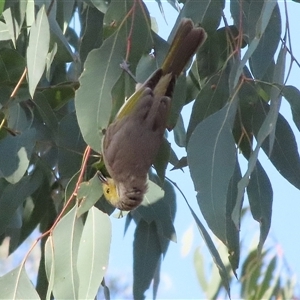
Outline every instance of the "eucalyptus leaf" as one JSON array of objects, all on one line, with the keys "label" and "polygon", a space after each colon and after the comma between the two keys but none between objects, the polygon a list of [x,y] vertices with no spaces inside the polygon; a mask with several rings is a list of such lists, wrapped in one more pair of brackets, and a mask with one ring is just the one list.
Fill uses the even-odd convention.
[{"label": "eucalyptus leaf", "polygon": [[29,90],[32,97],[33,97],[36,87],[45,69],[47,56],[48,52],[50,39],[50,35],[48,19],[44,6],[42,6],[37,15],[35,23],[31,27],[29,42],[27,52],[27,63],[29,83]]},{"label": "eucalyptus leaf", "polygon": [[0,278],[0,282],[1,296],[2,299],[40,299],[39,295],[38,295],[25,270],[24,265],[20,265]]},{"label": "eucalyptus leaf", "polygon": [[83,230],[80,242],[78,253],[77,262],[76,261],[79,278],[78,299],[94,299],[96,295],[108,266],[111,237],[112,234],[111,229],[111,223],[108,215],[102,212],[93,206],[89,211]]},{"label": "eucalyptus leaf", "polygon": [[232,128],[237,106],[236,100],[233,101],[224,106],[221,110],[213,114],[197,125],[190,138],[187,148],[187,157],[190,170],[197,196],[199,206],[203,215],[214,234],[226,244],[226,210],[227,194],[229,183],[233,174],[236,162],[236,149],[232,134]]}]

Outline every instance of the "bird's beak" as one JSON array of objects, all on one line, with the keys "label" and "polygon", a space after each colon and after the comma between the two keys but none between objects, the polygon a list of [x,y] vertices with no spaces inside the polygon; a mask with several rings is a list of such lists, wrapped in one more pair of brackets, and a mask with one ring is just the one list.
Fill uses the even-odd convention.
[{"label": "bird's beak", "polygon": [[98,170],[97,175],[99,179],[103,184],[107,184],[108,186],[108,181],[106,177],[99,171]]}]

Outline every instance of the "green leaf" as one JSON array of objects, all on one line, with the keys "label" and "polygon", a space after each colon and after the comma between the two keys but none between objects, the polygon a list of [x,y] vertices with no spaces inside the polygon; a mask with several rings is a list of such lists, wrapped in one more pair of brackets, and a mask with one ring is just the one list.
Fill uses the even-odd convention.
[{"label": "green leaf", "polygon": [[82,182],[79,187],[77,195],[77,199],[79,199],[80,203],[78,210],[78,217],[89,210],[100,198],[103,194],[103,193],[102,185],[97,175],[95,173],[94,177],[87,182]]},{"label": "green leaf", "polygon": [[49,281],[52,280],[52,272],[54,272],[53,293],[54,297],[58,299],[78,299],[79,275],[76,268],[76,264],[81,235],[82,234],[83,226],[82,219],[77,219],[77,206],[74,206],[57,224],[52,234],[48,239],[52,239],[52,241],[48,242],[45,252],[46,273]]},{"label": "green leaf", "polygon": [[25,199],[29,196],[40,186],[42,178],[40,171],[37,170],[33,175],[29,176],[24,176],[18,183],[14,184],[8,184],[3,190],[0,199],[0,235],[5,231],[18,207],[23,203]]},{"label": "green leaf", "polygon": [[106,12],[109,6],[110,2],[105,0],[91,0],[91,1],[95,6],[97,9],[103,13],[107,13]]},{"label": "green leaf", "polygon": [[[279,43],[281,34],[281,19],[280,12],[278,4],[276,4],[272,12],[271,10],[273,5],[269,2],[276,3],[272,1],[265,1],[265,12],[262,18],[261,16],[262,23],[267,22],[266,28],[260,39],[260,41],[257,47],[251,57],[250,60],[251,71],[252,71],[255,78],[261,79],[266,72],[270,64],[273,59]],[[271,15],[270,18],[267,14],[271,11]],[[250,23],[254,21],[249,19]],[[269,18],[269,20],[266,19]]]},{"label": "green leaf", "polygon": [[[274,98],[274,104],[269,107],[268,104],[262,101],[256,103],[257,110],[253,114],[253,129],[257,142],[256,146],[250,157],[248,161],[248,167],[243,177],[240,181],[238,185],[238,191],[237,202],[232,216],[235,223],[239,229],[239,217],[238,217],[244,191],[248,184],[250,176],[256,165],[260,148],[263,148],[266,153],[266,150],[270,151],[270,145],[272,148],[272,142],[269,142],[268,137],[277,125],[279,121],[279,117],[278,113],[279,105],[280,100]],[[283,145],[278,148],[278,143],[275,139],[272,153],[270,157],[271,158],[275,151],[279,151],[280,156],[286,150],[281,148]],[[292,131],[290,132],[287,138],[290,138],[290,143],[292,147],[292,151],[295,152],[295,146],[297,151],[297,146],[293,145],[293,141],[291,139],[291,134],[293,135]],[[286,160],[290,160],[290,157],[281,156],[281,157],[286,163]],[[299,156],[297,152],[297,157],[292,157],[299,161]],[[277,162],[278,158],[277,155],[275,155]],[[286,165],[282,167],[286,170]],[[287,128],[283,128],[288,132]],[[286,172],[290,173],[290,169]],[[270,152],[265,154],[270,155]],[[277,136],[275,130],[275,137]],[[286,145],[283,147],[286,148]],[[280,172],[282,171],[280,168]]]},{"label": "green leaf", "polygon": [[37,15],[35,23],[33,24],[31,28],[28,47],[27,52],[27,63],[28,73],[29,87],[29,91],[32,97],[33,97],[36,87],[45,69],[47,56],[49,47],[50,37],[49,25],[47,16],[44,5],[42,6]]},{"label": "green leaf", "polygon": [[272,282],[273,280],[273,274],[276,268],[277,260],[277,256],[274,256],[268,264],[267,267],[267,269],[264,275],[262,283],[261,283],[257,289],[257,291],[255,297],[257,299],[262,299],[264,298],[264,294],[268,291],[267,290],[271,288],[274,283]]},{"label": "green leaf", "polygon": [[34,146],[36,135],[35,129],[27,129],[22,134],[15,136],[8,135],[6,138],[0,141],[0,149],[1,153],[0,168],[2,175],[11,183],[15,183],[19,181],[23,176],[28,167],[31,156]]},{"label": "green leaf", "polygon": [[[76,61],[76,58],[77,59],[70,46],[57,21],[55,17],[55,14],[50,13],[49,18],[49,23],[51,31],[51,41],[51,45],[57,44],[57,50],[56,59],[61,62],[65,62]],[[55,10],[50,10],[53,11]]]},{"label": "green leaf", "polygon": [[[275,66],[273,76],[273,83],[275,83],[279,85],[283,85],[284,83],[285,71],[285,66],[287,50],[286,47],[281,47],[278,56]],[[281,99],[282,97],[281,92],[278,88],[278,87],[273,85],[270,91],[270,97],[271,101],[270,110],[274,111],[273,120],[272,120],[274,124],[276,124],[279,111],[281,104]],[[269,150],[271,154],[275,137],[275,126],[272,126],[272,131],[270,132],[269,141]]]},{"label": "green leaf", "polygon": [[124,103],[124,99],[127,99],[134,93],[136,85],[136,82],[124,72],[123,72],[114,86],[111,92],[112,100],[112,108],[110,121],[113,121],[118,112],[120,108]]},{"label": "green leaf", "polygon": [[214,32],[218,27],[220,23],[222,14],[223,1],[205,0],[201,1],[187,0],[177,19],[176,23],[170,35],[169,40],[170,41],[175,33],[180,20],[184,17],[192,19],[194,23],[199,24],[208,32]]},{"label": "green leaf", "polygon": [[16,8],[16,4],[14,7],[7,8],[2,14],[5,20],[5,21],[8,31],[9,36],[12,41],[15,48],[16,48],[16,41],[20,33],[21,29],[21,24],[18,23],[17,16],[15,13]]},{"label": "green leaf", "polygon": [[273,193],[271,184],[269,179],[261,164],[257,160],[256,166],[253,171],[250,178],[249,184],[247,188],[247,192],[250,206],[251,212],[255,220],[260,223],[260,237],[258,247],[258,252],[261,253],[263,245],[267,237],[270,227],[271,223],[272,209]]},{"label": "green leaf", "polygon": [[[175,216],[176,210],[176,195],[172,186],[169,181],[165,181],[164,186],[165,193],[162,195],[160,190],[161,197],[158,201],[151,204],[147,206],[141,205],[135,210],[131,212],[132,216],[137,223],[142,219],[148,223],[155,222],[158,233],[162,251],[165,255],[170,240],[176,242],[177,240],[175,229],[173,224]],[[151,179],[158,181],[158,178],[152,174]],[[151,189],[151,186],[158,187],[151,181],[149,181]]]},{"label": "green leaf", "polygon": [[2,14],[5,4],[5,0],[0,0],[0,14]]},{"label": "green leaf", "polygon": [[226,69],[225,71],[212,77],[205,85],[201,90],[196,99],[193,106],[190,120],[187,131],[187,143],[189,140],[191,135],[195,129],[198,124],[206,118],[218,111],[225,105],[229,98],[228,81],[228,75]]},{"label": "green leaf", "polygon": [[[103,135],[103,131],[107,126],[109,122],[112,108],[111,92],[122,72],[120,65],[126,55],[126,51],[128,35],[131,34],[130,62],[131,66],[135,67],[143,52],[149,35],[148,28],[148,22],[145,18],[143,13],[140,14],[136,12],[134,20],[130,17],[123,20],[129,8],[125,2],[121,6],[119,1],[112,1],[110,9],[105,16],[104,22],[108,22],[115,21],[116,26],[110,27],[115,32],[107,38],[99,49],[93,50],[89,53],[85,63],[85,69],[80,79],[80,88],[76,91],[75,104],[78,121],[84,139],[96,152],[101,152],[101,140]],[[113,3],[116,10],[112,9]],[[117,11],[119,15],[114,15]]]},{"label": "green leaf", "polygon": [[51,51],[47,54],[46,63],[46,77],[49,82],[51,81],[50,75],[51,73],[51,67],[54,59],[57,52],[57,43],[54,43]]},{"label": "green leaf", "polygon": [[134,299],[144,299],[144,295],[145,291],[149,288],[151,282],[154,276],[156,269],[161,257],[161,250],[156,227],[154,221],[149,224],[142,219],[137,225],[135,232],[133,247],[133,256],[134,260],[133,265],[133,274],[134,278],[133,287],[133,293]]},{"label": "green leaf", "polygon": [[58,170],[61,176],[66,177],[71,177],[76,172],[80,169],[82,161],[82,157],[84,150],[86,146],[81,135],[77,121],[76,115],[73,111],[72,113],[65,115],[60,122],[58,128],[58,136],[57,140],[58,150]]},{"label": "green leaf", "polygon": [[[252,1],[251,3],[247,2],[242,6],[242,12],[240,11],[241,7],[239,1],[235,0],[231,2],[231,12],[237,28],[242,28],[245,38],[247,38],[248,48],[241,61],[236,72],[233,86],[235,87],[237,84],[243,71],[244,66],[257,50],[259,46],[266,49],[266,47],[271,46],[268,50],[271,54],[267,52],[267,58],[264,63],[260,64],[264,67],[259,69],[261,76],[265,73],[274,56],[277,46],[274,48],[274,43],[271,43],[265,47],[264,43],[267,42],[263,37],[277,3],[276,1]],[[261,51],[259,48],[257,63],[261,62]],[[268,29],[272,31],[267,35],[273,37],[272,23]],[[275,39],[275,44],[279,42],[280,34]],[[260,46],[261,42],[263,46]]]},{"label": "green leaf", "polygon": [[48,128],[49,128],[51,132],[54,136],[57,134],[58,128],[58,121],[51,107],[45,94],[40,92],[36,92],[33,100],[41,116],[43,121]]},{"label": "green leaf", "polygon": [[0,278],[0,282],[1,298],[4,299],[40,299],[40,298],[26,273],[25,268],[24,270],[24,265],[20,265],[20,266],[14,269]]},{"label": "green leaf", "polygon": [[18,103],[14,103],[8,107],[8,116],[7,127],[14,132],[18,133],[26,131],[31,127],[33,120],[33,115],[31,110],[26,106],[21,105]]},{"label": "green leaf", "polygon": [[186,202],[195,221],[197,225],[199,231],[201,235],[205,242],[205,243],[208,248],[211,255],[218,269],[224,287],[225,287],[230,299],[230,288],[228,274],[225,265],[224,265],[220,256],[210,236],[205,228],[191,207],[186,200]]},{"label": "green leaf", "polygon": [[207,277],[205,272],[204,261],[204,257],[202,254],[201,248],[199,247],[198,246],[194,253],[194,265],[199,283],[203,291],[206,291],[208,286],[208,282]]},{"label": "green leaf", "polygon": [[10,82],[11,83],[17,83],[25,69],[26,65],[24,58],[16,51],[12,49],[11,49],[4,48],[0,49],[0,69],[2,70],[0,73],[0,83]]},{"label": "green leaf", "polygon": [[45,262],[45,269],[48,280],[48,287],[46,296],[46,300],[50,300],[51,298],[53,288],[54,284],[55,268],[54,249],[53,242],[53,236],[49,236],[47,240],[46,241],[44,250]]},{"label": "green leaf", "polygon": [[[6,40],[10,40],[11,39],[6,23],[2,22],[0,22],[0,41]],[[1,6],[1,1],[0,4]]]},{"label": "green leaf", "polygon": [[174,128],[177,123],[177,121],[183,106],[185,105],[186,93],[186,77],[187,76],[183,75],[177,79],[176,83],[172,97],[171,108],[169,115],[167,126],[169,130]]},{"label": "green leaf", "polygon": [[110,118],[111,106],[111,100],[109,96],[112,89],[122,71],[119,65],[125,55],[125,41],[122,35],[123,31],[119,31],[104,42],[100,49],[92,50],[87,57],[85,64],[85,69],[80,78],[80,88],[76,91],[75,100],[75,104],[78,121],[85,142],[93,148],[96,152],[101,152],[101,141],[103,133],[102,132],[107,126]]},{"label": "green leaf", "polygon": [[91,6],[87,6],[86,12],[84,16],[86,16],[86,22],[84,25],[84,32],[80,46],[80,58],[82,63],[84,63],[89,52],[92,50],[101,46],[103,39],[103,20],[104,14],[96,8]]},{"label": "green leaf", "polygon": [[[18,241],[15,245],[10,244],[9,252],[10,254],[14,252],[27,238],[37,227],[42,221],[49,213],[49,208],[53,204],[53,200],[51,197],[51,193],[50,186],[48,180],[46,170],[42,170],[43,174],[38,173],[42,181],[37,190],[32,193],[31,197],[27,197],[22,207],[23,208],[22,219],[22,226],[20,229],[20,235]],[[39,165],[36,169],[40,170]],[[40,231],[44,230],[41,226]],[[43,198],[43,201],[39,200]]]},{"label": "green leaf", "polygon": [[257,288],[258,284],[258,280],[260,276],[261,272],[261,269],[263,265],[262,262],[267,252],[263,252],[261,256],[257,256],[257,251],[253,250],[248,253],[248,254],[242,266],[241,273],[242,283],[241,287],[241,291],[240,293],[243,298],[249,299],[250,297]]},{"label": "green leaf", "polygon": [[187,157],[191,175],[197,195],[198,203],[202,213],[206,221],[216,236],[226,244],[226,208],[228,187],[235,168],[236,160],[236,152],[235,143],[231,132],[236,113],[237,103],[236,99],[226,105],[218,112],[210,116],[200,123],[193,132],[190,138],[187,148]]},{"label": "green leaf", "polygon": [[179,114],[176,125],[173,130],[174,130],[174,139],[176,144],[180,147],[185,147],[186,145],[186,133],[182,116],[183,115]]},{"label": "green leaf", "polygon": [[162,143],[156,156],[155,160],[153,164],[155,168],[156,172],[159,177],[160,180],[159,185],[161,185],[162,186],[165,180],[165,174],[167,166],[169,161],[170,155],[170,144],[166,138],[164,138]]},{"label": "green leaf", "polygon": [[74,99],[75,94],[75,90],[73,86],[71,85],[65,85],[61,86],[52,86],[52,87],[48,89],[44,89],[42,93],[46,98],[53,111],[57,111],[60,109],[69,102]]},{"label": "green leaf", "polygon": [[164,192],[162,188],[151,180],[148,180],[148,190],[141,204],[142,205],[146,207],[151,205],[157,202],[164,197]]},{"label": "green leaf", "polygon": [[226,243],[228,250],[228,256],[233,272],[237,278],[236,270],[239,265],[240,253],[239,234],[239,230],[235,225],[232,219],[232,213],[236,203],[237,197],[237,187],[238,183],[241,178],[241,170],[238,161],[237,159],[233,175],[230,181],[228,188],[227,194],[226,213]]},{"label": "green leaf", "polygon": [[284,86],[282,90],[282,93],[285,98],[289,103],[290,104],[293,118],[293,120],[299,131],[300,131],[300,92],[296,87],[292,86]]},{"label": "green leaf", "polygon": [[[268,138],[263,142],[261,146],[264,151],[280,174],[285,178],[292,184],[297,188],[300,189],[300,159],[297,145],[295,137],[293,132],[290,126],[283,116],[279,113],[278,117],[275,132],[275,139],[273,148],[271,154],[270,153],[269,143]],[[255,107],[253,118],[253,131],[257,140],[259,137],[259,133],[262,127],[262,124],[269,114],[270,110],[270,106],[261,100]]]},{"label": "green leaf", "polygon": [[79,280],[78,299],[94,299],[96,296],[104,275],[107,269],[109,258],[109,253],[112,233],[111,230],[111,223],[108,215],[102,212],[93,206],[89,211],[83,230],[78,251],[77,266]]},{"label": "green leaf", "polygon": [[[217,30],[208,36],[204,44],[200,48],[197,52],[196,60],[197,66],[197,71],[201,79],[202,78],[209,77],[215,75],[215,74],[219,67],[219,63],[221,59],[220,52],[221,43],[220,35]],[[227,42],[226,35],[224,35],[225,31],[223,30],[224,39],[227,47]]]}]

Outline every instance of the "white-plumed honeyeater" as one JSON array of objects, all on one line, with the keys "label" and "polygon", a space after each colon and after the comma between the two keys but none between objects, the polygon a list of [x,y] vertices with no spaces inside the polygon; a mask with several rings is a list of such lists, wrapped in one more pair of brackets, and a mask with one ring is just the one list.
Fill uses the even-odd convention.
[{"label": "white-plumed honeyeater", "polygon": [[166,127],[171,101],[176,79],[180,75],[187,63],[195,53],[199,46],[203,44],[206,38],[206,34],[203,28],[194,26],[193,22],[187,18],[181,20],[167,55],[161,68],[155,71],[146,82],[139,87],[136,91],[124,104],[119,111],[114,121],[109,125],[103,138],[102,153],[104,162],[107,170],[111,178],[106,178],[101,175],[100,178],[103,183],[103,189],[105,197],[111,204],[121,210],[129,211],[135,208],[142,202],[143,197],[147,190],[147,174],[156,156],[161,145]]}]

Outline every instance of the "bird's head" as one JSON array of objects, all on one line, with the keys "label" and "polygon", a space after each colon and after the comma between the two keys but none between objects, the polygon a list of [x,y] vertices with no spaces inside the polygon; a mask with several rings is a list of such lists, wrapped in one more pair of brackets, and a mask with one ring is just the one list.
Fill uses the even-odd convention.
[{"label": "bird's head", "polygon": [[126,211],[130,211],[136,208],[142,201],[147,187],[143,185],[143,190],[138,189],[133,187],[128,188],[122,183],[117,183],[111,178],[103,176],[103,174],[99,173],[98,176],[102,184],[103,189],[103,193],[107,201],[115,207],[121,210]]},{"label": "bird's head", "polygon": [[103,192],[104,195],[107,201],[111,203],[115,208],[120,199],[118,192],[117,186],[115,182],[112,178],[106,177],[101,173],[99,171],[98,176],[102,184]]}]

